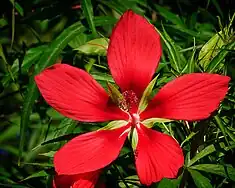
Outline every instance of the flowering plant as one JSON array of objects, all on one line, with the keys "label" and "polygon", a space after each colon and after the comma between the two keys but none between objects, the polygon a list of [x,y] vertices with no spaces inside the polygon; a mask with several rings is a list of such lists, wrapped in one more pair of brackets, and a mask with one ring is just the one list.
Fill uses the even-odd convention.
[{"label": "flowering plant", "polygon": [[216,74],[198,73],[186,74],[171,81],[161,88],[152,99],[151,94],[156,78],[151,80],[159,63],[162,51],[159,35],[155,28],[142,17],[130,10],[124,13],[113,30],[107,53],[108,64],[115,82],[119,88],[108,83],[108,92],[104,89],[85,71],[66,64],[56,64],[48,68],[35,77],[38,88],[48,104],[65,116],[82,122],[100,122],[111,121],[107,126],[99,130],[83,134],[74,138],[62,147],[54,156],[54,164],[57,175],[54,180],[54,187],[94,187],[103,168],[112,163],[118,156],[127,136],[131,143],[135,158],[136,170],[141,183],[145,185],[150,185],[154,182],[158,182],[163,178],[176,178],[180,167],[184,165],[184,157],[182,149],[176,140],[170,136],[151,129],[154,122],[161,121],[178,120],[193,121],[208,118],[212,112],[217,109],[221,100],[225,97],[228,87],[229,77]]}]

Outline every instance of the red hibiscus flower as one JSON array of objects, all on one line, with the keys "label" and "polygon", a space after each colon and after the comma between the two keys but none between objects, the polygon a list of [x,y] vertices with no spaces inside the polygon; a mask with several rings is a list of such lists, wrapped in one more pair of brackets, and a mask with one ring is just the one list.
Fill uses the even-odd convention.
[{"label": "red hibiscus flower", "polygon": [[94,172],[90,172],[82,174],[70,175],[56,175],[53,181],[53,188],[93,188],[96,183],[98,180],[100,173],[100,171],[96,171]]},{"label": "red hibiscus flower", "polygon": [[[187,74],[175,79],[164,86],[150,101],[145,100],[142,96],[146,96],[148,86],[157,67],[162,52],[160,41],[160,37],[153,26],[147,22],[144,18],[136,14],[131,11],[127,11],[121,18],[114,29],[112,33],[107,54],[109,68],[116,83],[120,88],[120,92],[109,84],[109,94],[86,72],[80,69],[64,64],[57,64],[45,70],[35,78],[37,84],[40,91],[45,99],[52,107],[65,116],[77,120],[85,122],[98,122],[116,120],[110,124],[109,128],[99,130],[81,135],[73,139],[66,144],[55,154],[54,159],[55,170],[59,175],[78,176],[78,182],[85,177],[88,183],[82,187],[94,187],[97,180],[96,175],[100,173],[98,171],[108,165],[117,158],[122,147],[128,135],[132,142],[135,158],[137,173],[142,184],[149,185],[154,182],[158,182],[163,178],[175,178],[180,167],[182,167],[184,162],[183,152],[176,140],[167,135],[151,129],[147,123],[149,119],[158,118],[177,120],[186,120],[190,121],[204,119],[210,116],[210,113],[216,110],[221,100],[225,97],[228,87],[229,77],[215,74],[199,73]],[[74,182],[76,180],[65,180]],[[148,105],[144,105],[147,101]]]}]

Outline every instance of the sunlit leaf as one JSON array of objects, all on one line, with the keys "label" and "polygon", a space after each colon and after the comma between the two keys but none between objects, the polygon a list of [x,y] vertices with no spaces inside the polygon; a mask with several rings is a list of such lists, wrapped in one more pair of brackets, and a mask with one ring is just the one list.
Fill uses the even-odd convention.
[{"label": "sunlit leaf", "polygon": [[216,150],[213,144],[211,145],[210,145],[206,147],[198,153],[195,155],[196,156],[192,158],[188,164],[188,166],[191,166],[192,165],[199,160],[208,155],[216,151]]},{"label": "sunlit leaf", "polygon": [[30,179],[40,177],[44,177],[48,175],[43,169],[42,171],[40,171],[31,175],[26,178],[25,178],[22,180],[21,181],[29,180]]},{"label": "sunlit leaf", "polygon": [[227,166],[215,164],[198,164],[200,165],[196,165],[189,167],[192,169],[193,169],[206,172],[222,176],[232,180],[235,181],[235,168],[234,168],[231,166]]}]

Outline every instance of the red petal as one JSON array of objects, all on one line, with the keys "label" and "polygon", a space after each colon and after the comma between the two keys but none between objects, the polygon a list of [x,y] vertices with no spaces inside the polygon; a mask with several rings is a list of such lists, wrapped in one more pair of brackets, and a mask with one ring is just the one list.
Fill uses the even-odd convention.
[{"label": "red petal", "polygon": [[149,129],[142,125],[140,125],[140,128],[137,128],[138,138],[138,142],[135,154],[136,156],[136,166],[138,175],[140,180],[142,184],[149,185],[154,182],[158,182],[163,178],[176,178],[179,168],[183,166],[184,160],[183,153],[178,143],[171,137],[167,135],[154,130]]},{"label": "red petal", "polygon": [[146,88],[152,77],[158,64],[161,55],[162,49],[161,51],[160,37],[153,25],[150,24],[146,19],[141,16],[136,14],[130,10],[125,12],[115,27],[112,33],[108,50],[108,61],[110,69],[115,81],[121,88],[123,92],[127,90],[132,90],[140,97],[145,88]]},{"label": "red petal", "polygon": [[116,106],[112,106],[108,103],[109,97],[103,88],[86,72],[80,69],[64,64],[57,64],[45,70],[40,74],[35,77],[36,82],[40,91],[47,102],[54,108],[63,115],[73,119],[88,122],[93,122],[113,120],[120,119],[128,119],[128,116],[117,107]]},{"label": "red petal", "polygon": [[98,171],[96,171],[82,174],[72,175],[56,175],[53,181],[53,188],[94,188],[98,180],[100,174],[100,170]]},{"label": "red petal", "polygon": [[97,170],[103,168],[109,164],[118,157],[120,151],[125,141],[128,131],[125,131],[131,126],[127,125],[120,128],[115,129],[111,130],[100,130],[84,134],[77,137],[73,139],[66,144],[55,154],[54,161],[56,172],[59,174],[66,174],[68,175],[84,173]]},{"label": "red petal", "polygon": [[187,74],[176,79],[170,82],[163,87],[157,94],[149,104],[147,108],[141,115],[141,119],[146,119],[154,117],[171,119],[182,120],[197,120],[204,119],[210,116],[211,112],[212,112],[218,108],[220,102],[225,96],[228,89],[228,83],[230,79],[229,77],[215,74],[201,73],[194,73],[190,74]]}]

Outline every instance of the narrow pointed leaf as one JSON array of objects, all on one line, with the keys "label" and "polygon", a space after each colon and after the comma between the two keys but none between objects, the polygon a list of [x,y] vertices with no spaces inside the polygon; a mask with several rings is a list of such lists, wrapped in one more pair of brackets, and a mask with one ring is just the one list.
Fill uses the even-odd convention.
[{"label": "narrow pointed leaf", "polygon": [[207,68],[210,62],[219,52],[221,48],[224,44],[224,40],[221,37],[222,31],[219,31],[221,32],[215,34],[201,49],[199,53],[199,57],[198,57],[200,65],[201,65],[205,68]]},{"label": "narrow pointed leaf", "polygon": [[92,5],[91,0],[82,0],[81,2],[81,6],[84,14],[86,18],[90,28],[94,37],[96,37],[97,33],[94,22],[94,18],[93,9]]},{"label": "narrow pointed leaf", "polygon": [[235,42],[232,42],[230,43],[225,46],[224,47],[213,59],[209,64],[207,68],[206,67],[206,72],[207,72],[211,73],[216,72],[217,68],[221,65],[222,61],[224,61],[225,57],[229,54],[230,50],[234,49],[235,45]]},{"label": "narrow pointed leaf", "polygon": [[215,147],[212,143],[212,145],[210,145],[205,148],[197,154],[196,155],[196,156],[191,159],[187,166],[188,166],[188,167],[192,165],[200,159],[201,159],[206,156],[216,151]]},{"label": "narrow pointed leaf", "polygon": [[171,63],[175,70],[179,73],[182,71],[182,67],[185,66],[186,62],[186,60],[184,56],[180,53],[181,47],[175,43],[175,42],[169,35],[166,31],[163,25],[162,24],[163,31],[162,33],[158,31],[161,37],[161,38],[164,42],[169,52],[169,57],[171,61]]},{"label": "narrow pointed leaf", "polygon": [[186,27],[185,26],[183,22],[178,15],[175,14],[169,11],[165,8],[161,6],[155,4],[154,6],[158,11],[160,15],[164,17],[164,18],[168,20],[174,24],[182,27]]},{"label": "narrow pointed leaf", "polygon": [[198,133],[199,132],[191,132],[181,144],[181,148],[182,147],[184,143],[188,142],[192,137]]},{"label": "narrow pointed leaf", "polygon": [[28,180],[32,178],[43,177],[48,176],[48,174],[43,170],[44,171],[40,171],[31,175],[26,178],[20,181],[23,181]]},{"label": "narrow pointed leaf", "polygon": [[48,157],[53,158],[55,153],[57,152],[54,151],[50,151],[46,153],[41,153],[38,155],[40,155]]},{"label": "narrow pointed leaf", "polygon": [[196,184],[197,188],[212,188],[212,186],[209,179],[202,175],[202,174],[195,170],[188,169],[188,170],[190,173],[193,179],[195,184]]}]

